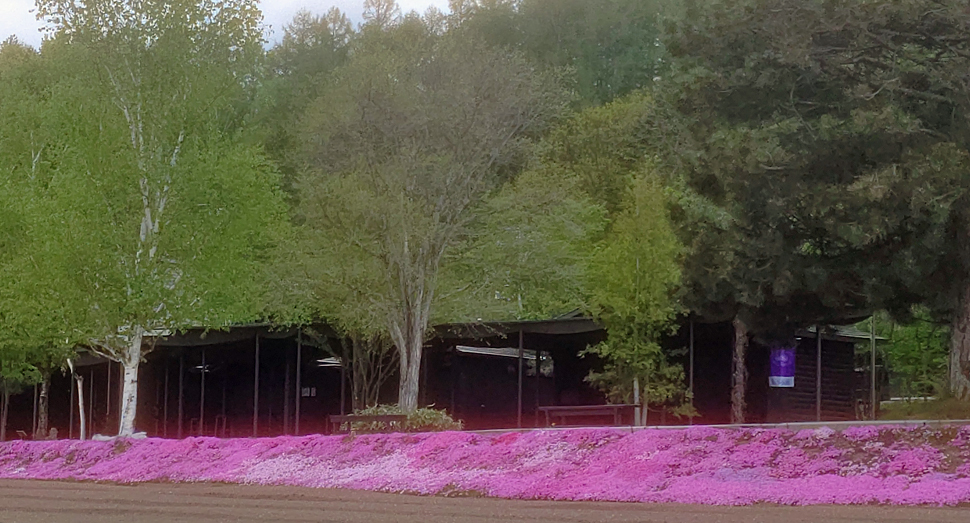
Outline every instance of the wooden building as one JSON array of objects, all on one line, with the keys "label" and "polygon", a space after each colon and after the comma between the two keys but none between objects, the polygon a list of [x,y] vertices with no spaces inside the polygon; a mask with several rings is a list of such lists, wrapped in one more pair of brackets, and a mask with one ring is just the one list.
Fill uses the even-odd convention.
[{"label": "wooden building", "polygon": [[[153,348],[140,368],[137,428],[155,437],[177,438],[191,436],[243,437],[326,432],[328,415],[350,412],[347,373],[326,343],[327,326],[318,325],[308,330],[260,325],[237,326],[222,332],[198,330],[146,340]],[[605,339],[607,333],[591,319],[574,314],[551,320],[440,325],[425,348],[420,403],[445,409],[471,429],[542,427],[540,407],[603,404],[606,397],[584,380],[599,364],[595,357],[581,357],[582,350]],[[753,340],[748,353],[747,419],[749,423],[857,419],[861,375],[855,370],[856,345],[869,341],[866,334],[843,327],[823,328],[820,345],[813,329],[799,332],[794,387],[782,389],[768,387],[768,349]],[[670,424],[725,424],[729,422],[733,328],[727,323],[685,325],[664,343],[670,349],[686,349],[681,359],[694,393],[694,404],[700,416],[692,420],[667,417],[661,421]],[[117,430],[122,367],[92,355],[82,355],[75,364],[83,380],[87,433],[115,434]],[[80,426],[75,397],[77,387],[63,373],[54,373],[50,391],[50,423],[61,437],[77,437]],[[18,430],[30,437],[36,425],[37,398],[34,390],[12,397],[8,434],[16,435]],[[396,377],[390,378],[383,402],[396,401]],[[599,424],[606,419],[576,419],[578,423]],[[622,422],[632,423],[631,413],[626,413]],[[662,422],[654,416],[648,423]]]}]

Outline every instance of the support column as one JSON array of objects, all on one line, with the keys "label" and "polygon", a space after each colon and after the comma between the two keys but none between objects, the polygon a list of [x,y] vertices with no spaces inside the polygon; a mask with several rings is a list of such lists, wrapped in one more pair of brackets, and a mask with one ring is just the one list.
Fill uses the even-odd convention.
[{"label": "support column", "polygon": [[[695,363],[695,342],[694,321],[691,317],[689,324],[689,391],[691,396],[690,403],[692,410],[694,406],[694,385]],[[693,414],[689,418],[689,425],[693,425]]]},{"label": "support column", "polygon": [[178,409],[177,432],[177,438],[182,439],[184,434],[183,430],[184,410],[184,353],[180,353],[179,360],[179,378]]},{"label": "support column", "polygon": [[816,421],[821,421],[822,415],[822,389],[822,342],[821,325],[816,325],[816,342],[817,347],[816,362]]},{"label": "support column", "polygon": [[534,381],[535,386],[534,389],[535,394],[534,423],[534,427],[538,428],[539,426],[540,389],[541,377],[540,367],[541,365],[541,352],[536,350],[535,370]]},{"label": "support column", "polygon": [[[340,389],[340,415],[346,415],[346,368],[348,357],[347,345],[342,340],[341,344],[342,350],[342,356],[340,359],[341,366],[340,367],[340,378],[341,382]],[[356,344],[353,340],[351,343]]]},{"label": "support column", "polygon": [[163,438],[168,438],[168,410],[169,388],[169,359],[166,355],[164,367],[164,382],[163,405]]},{"label": "support column", "polygon": [[874,312],[870,322],[870,348],[871,352],[870,389],[870,416],[872,420],[877,419],[878,407],[878,401],[876,389],[877,382],[876,377],[876,347],[875,326],[874,324],[875,316]]},{"label": "support column", "polygon": [[89,374],[90,381],[89,386],[89,397],[88,399],[89,411],[87,414],[87,422],[88,432],[93,435],[95,431],[94,430],[93,420],[94,402],[94,372],[93,367]]},{"label": "support column", "polygon": [[252,427],[253,425],[253,437],[257,437],[258,433],[259,394],[259,373],[260,351],[258,332],[255,336],[255,347],[254,370],[254,385],[253,408]]},{"label": "support column", "polygon": [[220,411],[222,419],[222,427],[220,433],[218,423],[216,426],[217,432],[216,437],[226,438],[229,434],[228,427],[228,421],[226,415],[227,394],[228,384],[228,371],[223,372],[222,389],[221,409]]},{"label": "support column", "polygon": [[112,361],[108,359],[107,364],[107,368],[106,375],[107,373],[106,384],[106,426],[110,426],[111,403],[112,366]]},{"label": "support column", "polygon": [[69,376],[70,388],[70,397],[69,420],[69,439],[73,439],[74,431],[74,424],[75,402],[75,380],[72,371]]},{"label": "support column", "polygon": [[287,353],[286,356],[284,386],[284,392],[283,390],[284,397],[283,420],[283,435],[290,435],[290,397],[291,375],[291,361]]},{"label": "support column", "polygon": [[34,389],[33,412],[33,421],[32,430],[31,434],[33,439],[37,439],[36,438],[38,419],[38,385],[34,384]]},{"label": "support column", "polygon": [[199,436],[205,436],[205,393],[206,371],[207,373],[206,364],[206,356],[205,347],[202,347],[201,361],[200,382],[200,404],[199,427]]},{"label": "support column", "polygon": [[517,410],[517,427],[522,429],[523,397],[523,373],[524,351],[524,334],[520,327],[519,335],[518,356],[518,379]]},{"label": "support column", "polygon": [[300,435],[300,414],[302,391],[302,384],[301,380],[302,368],[302,329],[298,329],[296,365],[296,386],[295,409],[294,431],[294,435]]}]

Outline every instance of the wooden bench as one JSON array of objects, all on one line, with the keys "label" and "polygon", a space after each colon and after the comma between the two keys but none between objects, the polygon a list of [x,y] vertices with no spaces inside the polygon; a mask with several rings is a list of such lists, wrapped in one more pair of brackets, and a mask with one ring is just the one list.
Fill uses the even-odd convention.
[{"label": "wooden bench", "polygon": [[[389,415],[329,415],[328,419],[331,426],[331,433],[335,434],[345,432],[352,432],[352,423],[383,423],[390,428],[390,423],[398,423],[402,424],[407,421],[407,415]],[[347,430],[342,432],[341,428],[345,423],[347,426]]]},{"label": "wooden bench", "polygon": [[551,426],[551,421],[559,418],[560,424],[565,425],[567,418],[576,417],[607,416],[612,416],[613,425],[621,425],[622,421],[622,411],[636,407],[636,405],[630,404],[611,404],[609,405],[591,405],[569,406],[544,406],[538,407],[539,412],[544,413],[545,417],[546,427]]}]

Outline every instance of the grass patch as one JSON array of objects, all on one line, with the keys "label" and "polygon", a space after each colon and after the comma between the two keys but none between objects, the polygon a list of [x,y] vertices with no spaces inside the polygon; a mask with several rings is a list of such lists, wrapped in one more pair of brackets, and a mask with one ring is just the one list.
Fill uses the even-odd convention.
[{"label": "grass patch", "polygon": [[965,420],[970,419],[970,403],[951,398],[935,400],[917,400],[894,403],[882,408],[880,414],[880,419],[885,420]]}]

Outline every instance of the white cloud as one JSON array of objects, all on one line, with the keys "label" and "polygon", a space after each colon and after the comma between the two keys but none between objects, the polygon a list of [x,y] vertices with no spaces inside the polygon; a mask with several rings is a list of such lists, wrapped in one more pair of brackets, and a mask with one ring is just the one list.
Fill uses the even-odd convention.
[{"label": "white cloud", "polygon": [[[299,9],[304,8],[314,13],[322,14],[335,5],[346,13],[354,21],[358,23],[361,19],[363,0],[262,0],[261,5],[269,31],[268,38],[272,41],[278,39],[284,25],[289,22]],[[22,40],[34,46],[39,46],[42,36],[40,32],[41,22],[37,21],[33,12],[34,8],[34,0],[0,0],[0,40],[5,39],[10,35],[15,34]],[[447,0],[399,0],[402,10],[406,12],[412,10],[423,12],[432,5],[446,11]]]}]

